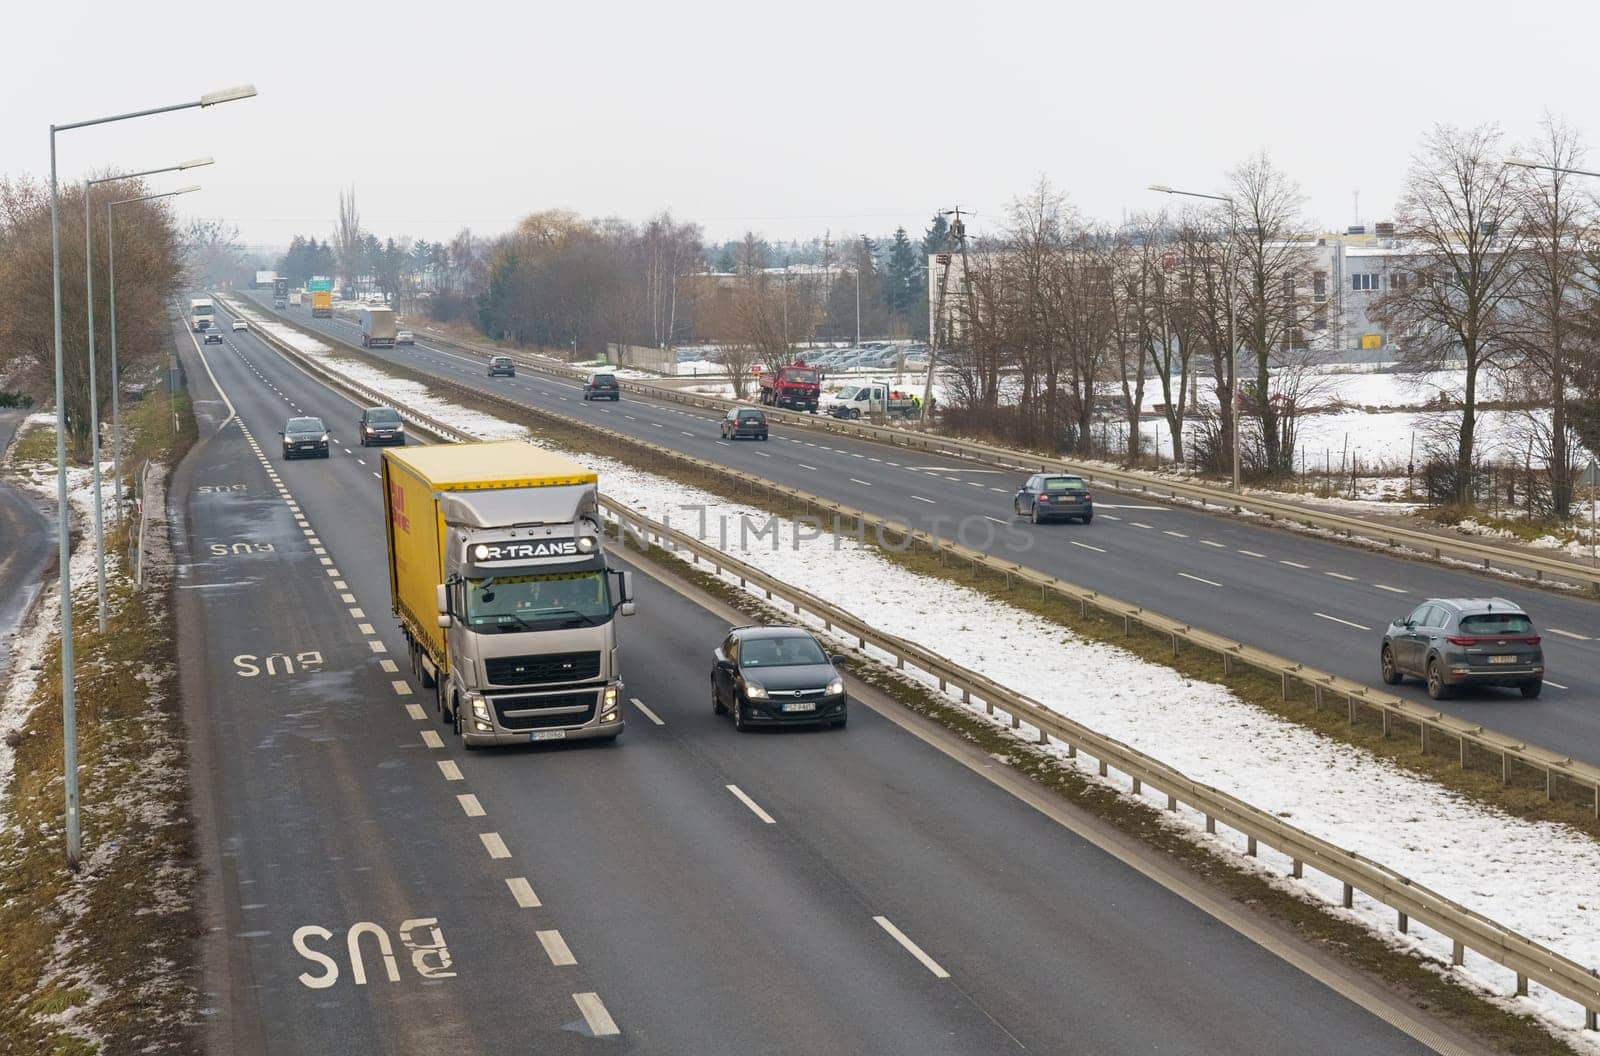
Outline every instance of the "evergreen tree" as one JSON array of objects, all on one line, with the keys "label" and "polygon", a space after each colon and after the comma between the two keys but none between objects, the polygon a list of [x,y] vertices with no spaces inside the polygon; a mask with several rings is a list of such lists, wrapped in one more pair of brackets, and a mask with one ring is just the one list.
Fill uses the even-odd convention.
[{"label": "evergreen tree", "polygon": [[922,263],[909,240],[906,230],[903,226],[896,229],[888,254],[884,288],[886,305],[892,314],[905,315],[920,301],[922,289],[920,277]]},{"label": "evergreen tree", "polygon": [[949,224],[943,215],[936,214],[925,233],[923,240],[923,248],[925,257],[942,251],[946,248],[946,240],[949,229]]}]

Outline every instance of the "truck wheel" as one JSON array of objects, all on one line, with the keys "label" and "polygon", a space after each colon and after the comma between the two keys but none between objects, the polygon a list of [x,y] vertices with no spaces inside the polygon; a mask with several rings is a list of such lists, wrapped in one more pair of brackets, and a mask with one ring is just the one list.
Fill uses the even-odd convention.
[{"label": "truck wheel", "polygon": [[454,733],[459,737],[463,734],[463,722],[459,698],[452,701],[451,714],[452,728]]},{"label": "truck wheel", "polygon": [[853,420],[858,420],[861,416],[860,408],[850,408],[849,413],[849,418]]}]

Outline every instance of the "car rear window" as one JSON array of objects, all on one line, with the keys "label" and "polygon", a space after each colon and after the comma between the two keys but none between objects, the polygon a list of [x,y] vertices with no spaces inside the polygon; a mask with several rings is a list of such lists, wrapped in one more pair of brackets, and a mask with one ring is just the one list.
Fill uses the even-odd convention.
[{"label": "car rear window", "polygon": [[615,377],[611,375],[595,375],[591,380],[595,385],[603,387],[615,387],[616,383]]},{"label": "car rear window", "polygon": [[1532,620],[1524,614],[1507,612],[1470,615],[1461,617],[1460,628],[1464,633],[1477,635],[1524,634],[1530,633],[1534,630]]},{"label": "car rear window", "polygon": [[1059,492],[1082,491],[1086,490],[1085,482],[1081,478],[1073,477],[1050,477],[1043,480],[1044,490],[1050,492]]},{"label": "car rear window", "polygon": [[764,418],[762,411],[752,410],[740,410],[739,415],[740,419],[753,420],[760,420]]}]

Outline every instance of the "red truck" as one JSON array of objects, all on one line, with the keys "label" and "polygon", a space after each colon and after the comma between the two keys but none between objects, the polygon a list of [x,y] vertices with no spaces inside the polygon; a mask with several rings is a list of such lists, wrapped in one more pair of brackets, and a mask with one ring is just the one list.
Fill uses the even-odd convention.
[{"label": "red truck", "polygon": [[815,413],[819,404],[821,385],[820,371],[815,367],[797,362],[769,371],[763,371],[759,378],[761,402],[765,405],[783,407]]}]

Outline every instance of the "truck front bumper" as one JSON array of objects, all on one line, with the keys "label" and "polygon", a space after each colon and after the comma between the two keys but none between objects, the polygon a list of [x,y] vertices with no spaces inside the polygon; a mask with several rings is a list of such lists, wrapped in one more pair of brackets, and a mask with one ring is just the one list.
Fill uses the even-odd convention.
[{"label": "truck front bumper", "polygon": [[[503,691],[490,695],[469,694],[461,718],[462,737],[468,746],[521,744],[617,737],[625,727],[622,708],[624,685],[615,681],[597,689],[578,689],[565,693],[507,693]],[[551,706],[551,713],[540,715],[543,706]]]},{"label": "truck front bumper", "polygon": [[463,742],[472,747],[537,743],[608,738],[615,738],[623,732],[625,723],[619,710],[617,719],[609,723],[600,723],[572,729],[560,728],[544,730],[521,731],[497,730],[488,733],[475,729],[479,723],[468,716],[463,716]]}]

